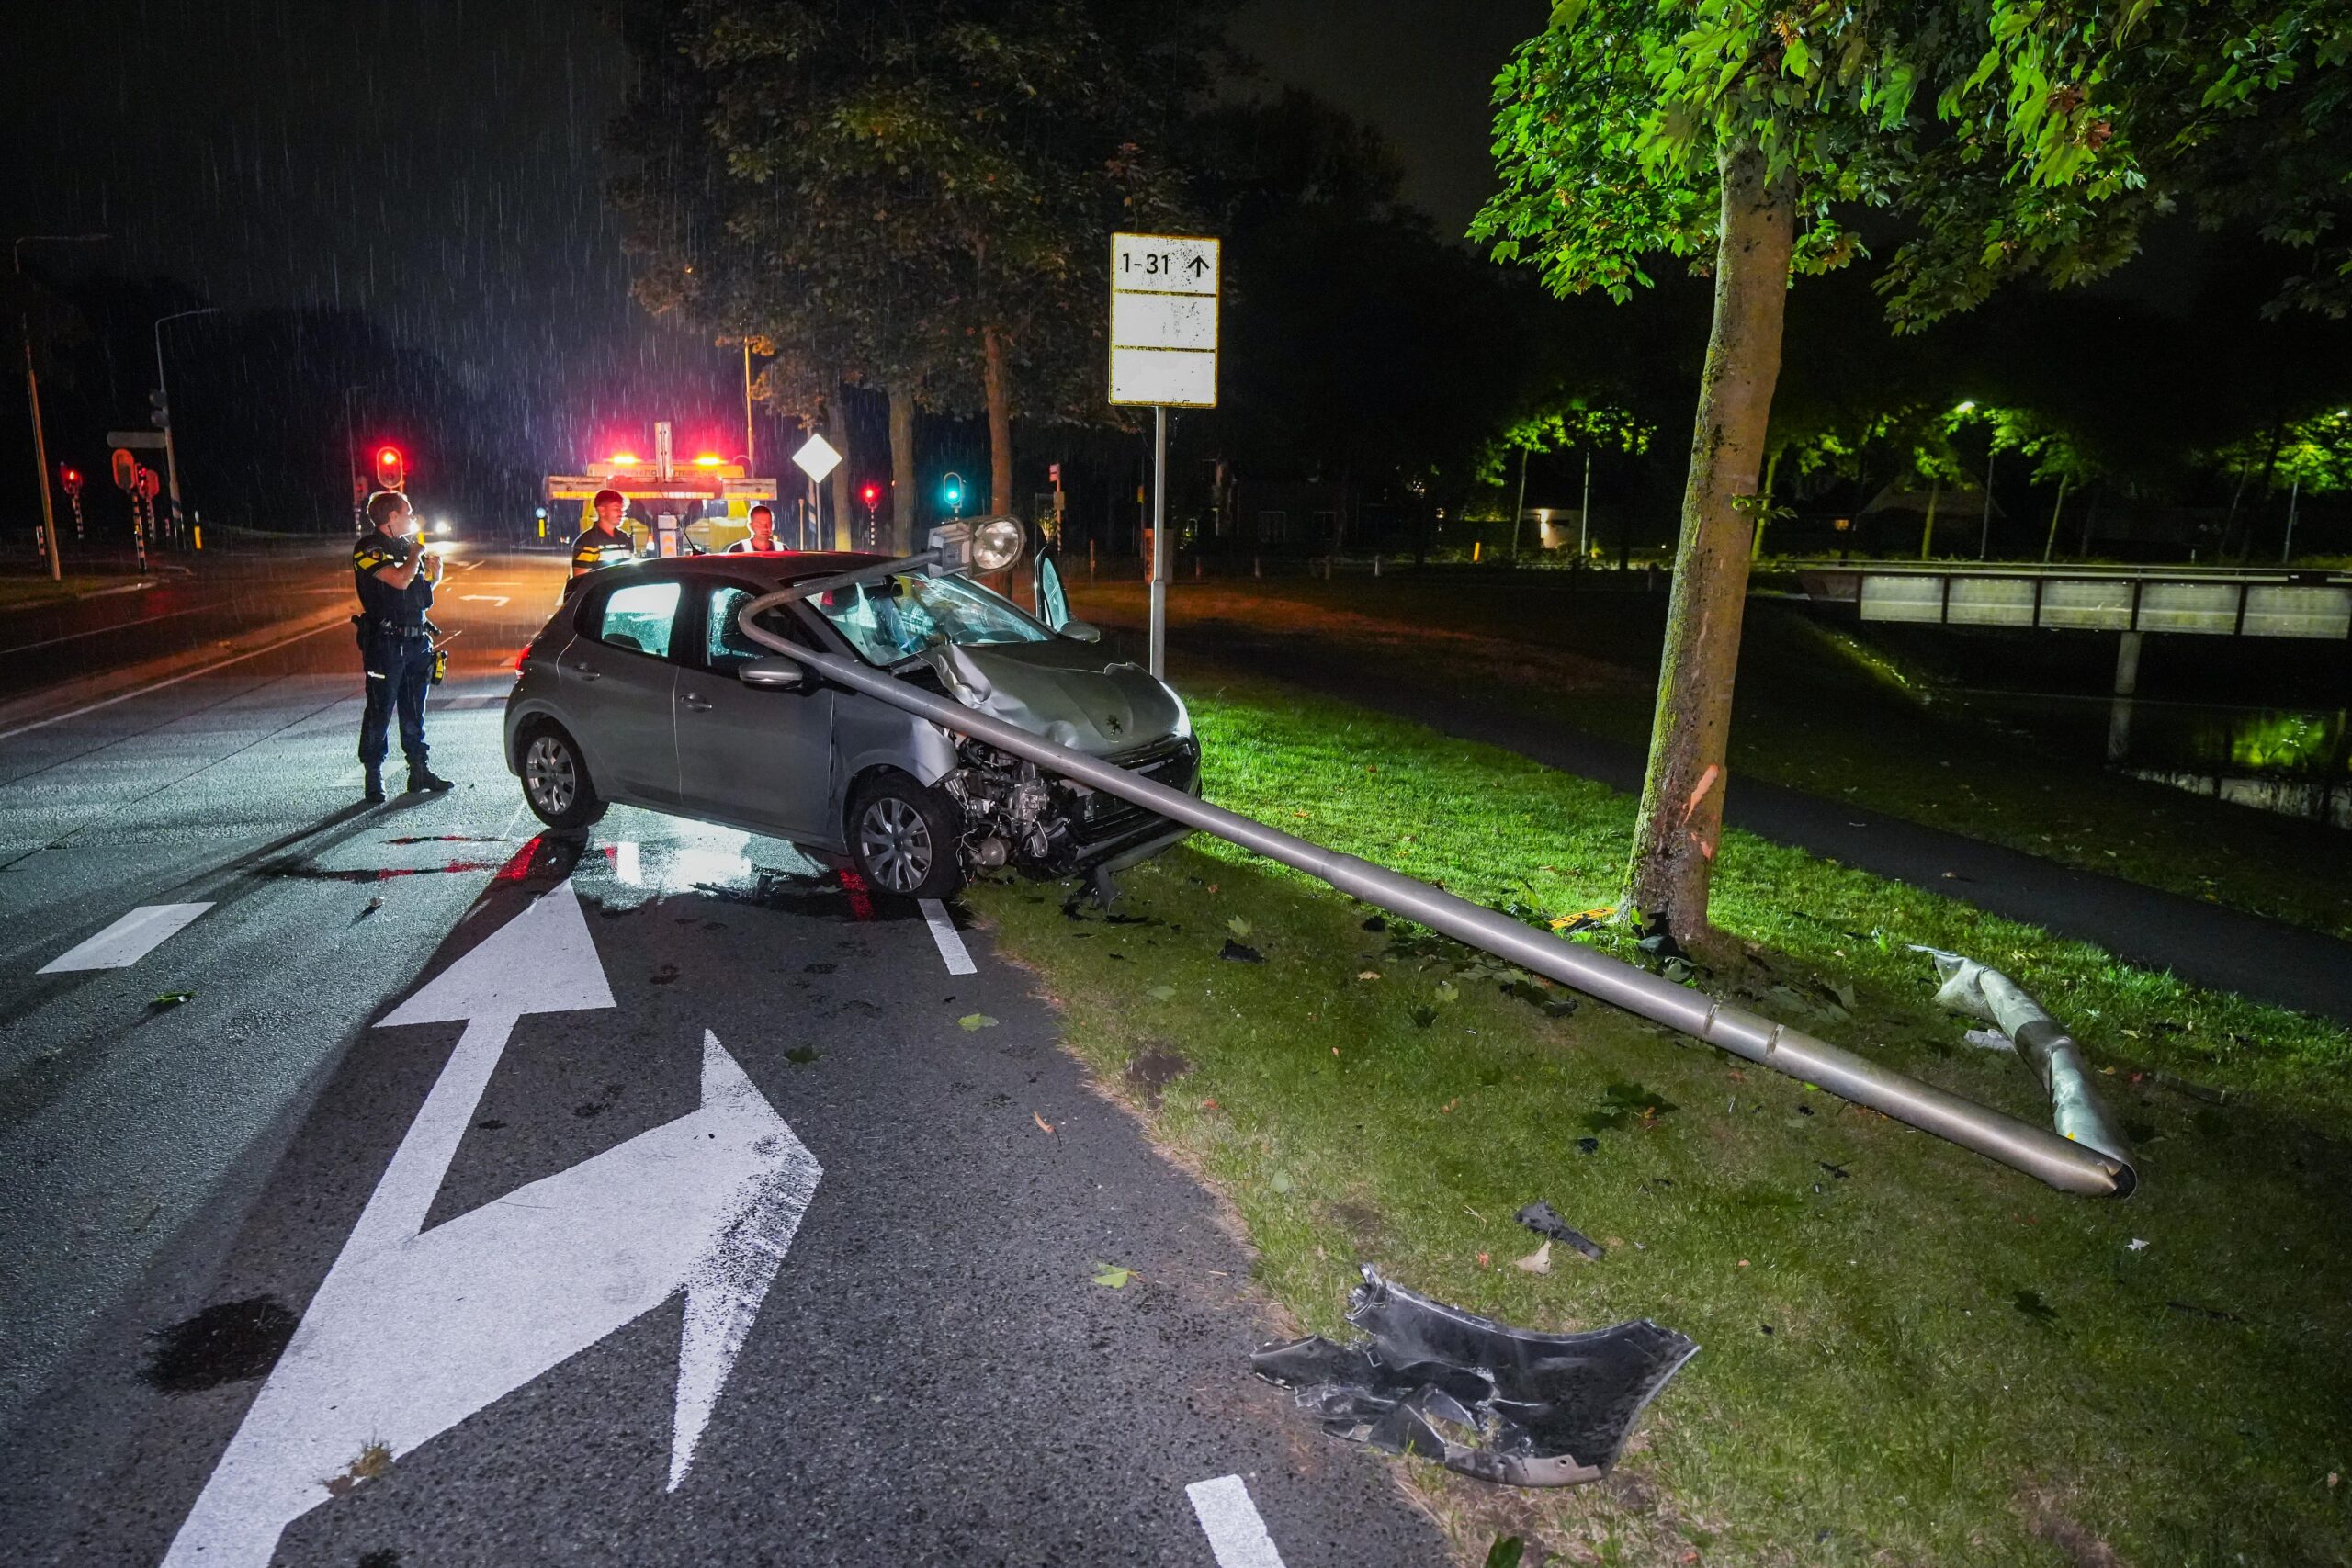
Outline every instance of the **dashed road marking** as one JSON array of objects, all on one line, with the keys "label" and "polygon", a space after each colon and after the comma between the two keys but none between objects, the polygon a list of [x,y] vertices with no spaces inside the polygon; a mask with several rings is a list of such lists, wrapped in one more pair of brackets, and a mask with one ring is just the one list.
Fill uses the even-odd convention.
[{"label": "dashed road marking", "polygon": [[1283,1561],[1239,1475],[1228,1475],[1192,1483],[1185,1489],[1220,1568],[1283,1568]]},{"label": "dashed road marking", "polygon": [[932,935],[950,975],[969,975],[977,972],[977,967],[943,903],[936,899],[921,899],[919,904]]},{"label": "dashed road marking", "polygon": [[146,906],[136,908],[47,964],[36,973],[46,974],[129,967],[214,906],[210,901]]}]

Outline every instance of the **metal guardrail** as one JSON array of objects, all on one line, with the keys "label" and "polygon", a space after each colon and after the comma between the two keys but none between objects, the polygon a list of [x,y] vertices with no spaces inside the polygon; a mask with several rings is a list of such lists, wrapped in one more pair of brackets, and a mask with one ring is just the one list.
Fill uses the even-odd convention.
[{"label": "metal guardrail", "polygon": [[2286,637],[2330,640],[2352,639],[2352,572],[2292,570],[1963,567],[1826,564],[1797,568],[1800,583],[1815,603],[1854,604],[1861,620],[1892,623]]},{"label": "metal guardrail", "polygon": [[789,590],[753,600],[740,611],[739,626],[752,641],[850,688],[1111,795],[1298,870],[1339,890],[1531,971],[2029,1173],[2059,1190],[2093,1196],[2126,1196],[2134,1180],[2127,1164],[2056,1134],[1951,1094],[1850,1052],[1357,857],[1333,851],[1043,739],[1017,726],[929,693],[865,663],[797,645],[755,625],[759,615],[798,595]]}]

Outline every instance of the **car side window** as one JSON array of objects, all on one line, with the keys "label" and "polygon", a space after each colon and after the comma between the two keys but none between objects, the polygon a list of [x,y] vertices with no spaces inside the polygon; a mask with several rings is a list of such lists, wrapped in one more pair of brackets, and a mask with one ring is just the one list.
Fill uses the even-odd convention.
[{"label": "car side window", "polygon": [[596,637],[606,645],[665,659],[670,656],[673,632],[682,587],[675,580],[628,584],[614,591],[605,600]]},{"label": "car side window", "polygon": [[[743,634],[738,620],[742,607],[759,594],[749,588],[729,584],[710,589],[705,621],[705,663],[716,672],[730,673],[751,660],[768,656],[774,651],[753,641]],[[759,623],[764,627],[800,646],[813,646],[813,641],[786,607],[780,607],[765,613]]]}]

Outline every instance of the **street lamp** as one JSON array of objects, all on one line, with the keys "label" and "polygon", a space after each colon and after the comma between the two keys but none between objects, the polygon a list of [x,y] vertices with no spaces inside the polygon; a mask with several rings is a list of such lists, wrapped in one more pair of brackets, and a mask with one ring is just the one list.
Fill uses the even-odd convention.
[{"label": "street lamp", "polygon": [[[62,580],[62,570],[45,450],[45,441],[29,323],[29,303],[19,319],[24,343],[27,380],[35,442],[35,452],[42,513],[44,537],[53,581]],[[96,243],[109,237],[102,232],[73,235],[35,234],[17,237],[13,243],[12,256],[15,274],[20,280],[23,276],[21,248],[27,243]]]},{"label": "street lamp", "polygon": [[161,334],[162,327],[171,321],[206,314],[219,313],[220,308],[202,308],[165,315],[154,322],[153,335],[157,372],[157,391],[165,443],[167,481],[170,502],[172,536],[175,541],[180,537],[182,524],[181,491],[176,469],[175,447],[170,414]]}]

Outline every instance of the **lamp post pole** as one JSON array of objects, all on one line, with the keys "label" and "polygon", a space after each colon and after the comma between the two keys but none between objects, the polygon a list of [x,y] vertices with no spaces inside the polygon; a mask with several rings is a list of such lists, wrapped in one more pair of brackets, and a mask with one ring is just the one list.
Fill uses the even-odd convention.
[{"label": "lamp post pole", "polygon": [[181,537],[183,525],[181,489],[176,468],[176,457],[162,343],[162,327],[173,321],[218,312],[220,308],[203,308],[170,314],[157,320],[153,331],[158,391],[163,400],[167,482],[172,536],[175,542]]},{"label": "lamp post pole", "polygon": [[[62,581],[62,568],[45,448],[45,442],[28,304],[20,319],[42,515],[44,541],[52,581]],[[92,243],[107,238],[104,233],[72,235],[38,234],[17,237],[12,247],[14,271],[20,280],[23,275],[21,248],[27,243]]]}]

